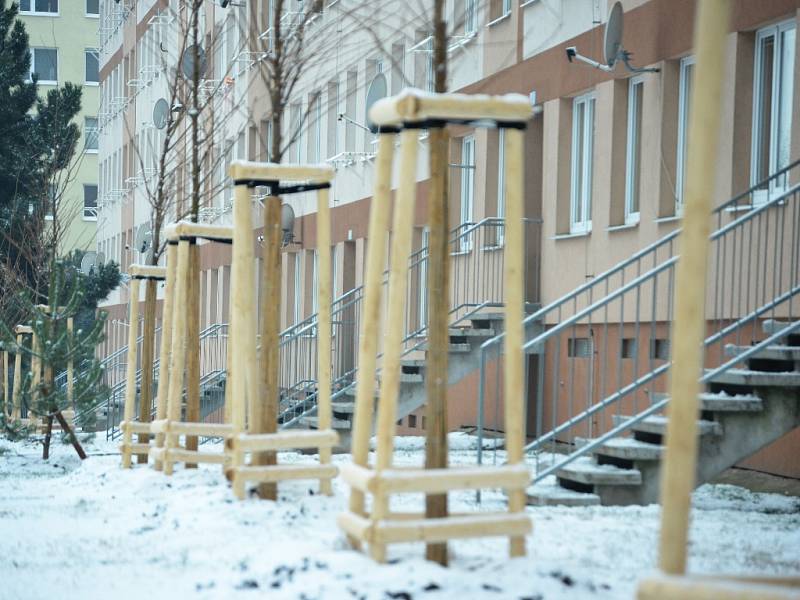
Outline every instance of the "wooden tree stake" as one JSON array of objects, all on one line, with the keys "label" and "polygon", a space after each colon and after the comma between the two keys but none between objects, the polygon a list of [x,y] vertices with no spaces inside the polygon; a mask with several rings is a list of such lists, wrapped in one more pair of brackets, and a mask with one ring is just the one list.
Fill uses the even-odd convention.
[{"label": "wooden tree stake", "polygon": [[[159,357],[159,366],[158,385],[156,401],[156,420],[160,421],[166,418],[168,404],[167,397],[169,388],[174,297],[177,256],[177,243],[168,242],[167,249],[167,273],[162,318],[162,333]],[[155,435],[155,448],[163,448],[165,436],[162,432]],[[162,460],[154,460],[154,466],[155,470],[161,470],[163,466]]]},{"label": "wooden tree stake", "polygon": [[[317,234],[318,269],[316,274],[318,285],[318,392],[317,405],[319,430],[323,431],[331,429],[332,419],[331,392],[332,329],[331,316],[332,291],[331,270],[331,232],[329,198],[329,189],[320,189],[318,193]],[[331,463],[331,447],[320,448],[320,463],[325,466]],[[330,496],[333,492],[330,479],[320,479],[320,493]]]},{"label": "wooden tree stake", "polygon": [[140,280],[135,278],[130,281],[129,294],[129,313],[128,346],[126,365],[126,390],[124,410],[124,420],[126,425],[123,429],[122,460],[122,468],[131,468],[131,454],[132,434],[129,424],[133,422],[135,409],[136,395],[136,377],[138,353],[137,343],[138,325],[138,309]]},{"label": "wooden tree stake", "polygon": [[[200,330],[200,310],[199,299],[200,293],[199,278],[200,272],[199,249],[195,241],[190,241],[189,246],[188,301],[185,308],[187,312],[186,351],[186,422],[195,423],[200,422],[200,342],[199,338]],[[186,436],[186,450],[198,451],[198,436]],[[187,462],[185,468],[197,468],[197,463]]]}]

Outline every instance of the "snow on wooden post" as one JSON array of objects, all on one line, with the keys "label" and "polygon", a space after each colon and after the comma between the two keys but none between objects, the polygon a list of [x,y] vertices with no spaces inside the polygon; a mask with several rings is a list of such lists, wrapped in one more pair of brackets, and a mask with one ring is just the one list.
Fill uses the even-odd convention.
[{"label": "snow on wooden post", "polygon": [[[373,559],[385,562],[387,543],[422,541],[436,550],[434,558],[443,563],[448,539],[492,536],[509,537],[511,557],[525,554],[525,537],[531,530],[531,521],[524,512],[524,491],[531,477],[523,461],[522,422],[524,389],[523,352],[523,269],[522,132],[533,110],[524,96],[501,97],[434,94],[409,90],[396,97],[381,100],[373,106],[369,118],[381,128],[376,185],[370,221],[370,235],[386,230],[380,209],[389,200],[392,134],[401,131],[401,161],[394,213],[386,327],[377,422],[377,456],[374,470],[366,465],[377,349],[379,302],[383,285],[380,270],[386,255],[382,237],[369,243],[365,289],[365,321],[361,339],[353,437],[353,464],[342,469],[342,477],[352,488],[349,510],[338,517],[338,524],[355,546],[368,542]],[[506,342],[505,374],[508,464],[502,467],[395,469],[392,465],[408,272],[416,186],[416,155],[420,128],[444,127],[448,122],[506,128],[506,192],[509,214],[508,239],[505,250],[504,283],[507,297],[506,322],[511,332]],[[421,493],[442,497],[452,490],[485,488],[503,488],[510,498],[507,514],[435,515],[401,515],[390,511],[391,493]],[[372,512],[364,512],[364,494],[373,494]]]}]

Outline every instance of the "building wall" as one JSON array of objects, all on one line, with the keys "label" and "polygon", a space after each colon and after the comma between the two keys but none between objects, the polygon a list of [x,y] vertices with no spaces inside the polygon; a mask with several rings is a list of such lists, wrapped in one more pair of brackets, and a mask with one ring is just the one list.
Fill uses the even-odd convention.
[{"label": "building wall", "polygon": [[[58,48],[58,86],[68,82],[82,86],[82,108],[74,122],[80,127],[83,137],[77,147],[71,170],[75,175],[64,191],[59,218],[65,230],[61,243],[60,252],[64,254],[74,249],[94,250],[97,219],[95,211],[88,211],[84,215],[84,185],[98,185],[98,168],[97,151],[84,151],[84,142],[86,138],[84,117],[97,117],[99,102],[99,84],[86,83],[85,50],[97,50],[99,17],[87,14],[85,0],[61,0],[58,15],[21,13],[20,17],[29,35],[29,47]],[[39,94],[43,97],[53,85],[41,84]]]}]

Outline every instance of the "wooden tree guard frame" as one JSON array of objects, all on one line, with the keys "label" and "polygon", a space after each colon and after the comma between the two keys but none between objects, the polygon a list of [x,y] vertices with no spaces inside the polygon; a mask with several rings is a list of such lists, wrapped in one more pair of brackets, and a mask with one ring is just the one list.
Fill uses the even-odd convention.
[{"label": "wooden tree guard frame", "polygon": [[705,0],[697,3],[697,18],[694,30],[697,62],[690,120],[684,224],[679,244],[680,256],[676,274],[674,352],[664,461],[661,483],[662,516],[660,540],[659,573],[641,581],[637,593],[638,600],[779,600],[800,598],[800,577],[691,576],[686,574],[686,563],[691,493],[694,488],[697,456],[698,368],[702,363],[702,345],[705,328],[704,298],[709,246],[709,224],[715,180],[707,175],[716,171],[721,120],[718,105],[721,93],[730,8],[729,0]]},{"label": "wooden tree guard frame", "polygon": [[[138,357],[138,349],[137,342],[138,334],[140,283],[144,280],[152,280],[159,281],[165,279],[167,271],[165,267],[131,264],[128,270],[131,279],[129,289],[129,313],[128,350],[126,362],[126,391],[125,395],[123,419],[120,426],[123,436],[123,440],[119,447],[122,457],[122,468],[128,468],[132,467],[132,455],[147,458],[151,445],[141,439],[151,433],[151,422],[135,421],[136,385],[136,376]],[[132,437],[134,433],[140,434],[138,443],[134,443]],[[143,412],[140,408],[140,417]]]},{"label": "wooden tree guard frame", "polygon": [[[12,420],[22,420],[22,389],[21,385],[22,381],[22,352],[16,351],[14,361],[14,374],[12,394],[13,409],[12,410]],[[14,330],[16,337],[16,343],[18,347],[22,345],[24,335],[32,335],[33,331],[31,327],[26,325],[17,325]]]},{"label": "wooden tree guard frame", "polygon": [[[192,368],[191,360],[187,360],[187,345],[189,341],[186,306],[192,301],[192,271],[191,248],[199,239],[228,244],[233,243],[233,231],[231,227],[181,221],[167,227],[165,231],[168,244],[168,265],[166,271],[165,315],[162,330],[169,328],[169,340],[163,340],[159,359],[169,363],[168,373],[164,372],[164,362],[160,364],[156,419],[150,425],[149,432],[155,435],[155,443],[149,447],[149,456],[154,460],[154,467],[169,476],[173,473],[175,463],[183,462],[188,467],[202,463],[225,464],[225,453],[203,451],[190,448],[189,439],[196,436],[219,437],[226,438],[233,431],[228,420],[221,424],[181,420],[181,412],[185,378],[199,378],[199,369]],[[226,386],[224,414],[227,418],[229,394]],[[186,448],[179,447],[180,436],[185,436],[187,441]],[[228,366],[230,366],[230,344],[228,344]],[[187,391],[193,383],[190,379],[185,386]],[[166,394],[166,403],[162,400]],[[188,349],[193,352],[198,349]]]},{"label": "wooden tree guard frame", "polygon": [[[458,94],[433,94],[411,91],[375,103],[369,117],[380,128],[375,190],[371,208],[368,237],[370,241],[365,278],[364,323],[360,338],[359,365],[353,431],[353,463],[340,469],[343,478],[351,487],[349,510],[338,517],[338,523],[354,546],[369,543],[371,556],[378,562],[386,561],[386,544],[404,542],[446,542],[451,539],[494,536],[509,537],[511,557],[525,555],[525,537],[533,527],[525,512],[525,490],[531,478],[523,459],[523,415],[524,361],[523,350],[524,283],[523,204],[523,132],[533,112],[528,99],[521,96],[473,96]],[[410,253],[415,204],[417,152],[419,129],[445,126],[450,123],[505,128],[506,186],[506,231],[504,269],[506,334],[504,375],[507,466],[491,467],[412,469],[391,467],[397,414],[404,305],[407,289],[407,259]],[[455,490],[470,490],[500,487],[508,492],[508,512],[471,514],[429,518],[422,514],[400,514],[389,511],[390,495],[402,493],[446,494]],[[382,278],[389,211],[394,138],[400,133],[399,181],[394,206],[388,292],[389,298],[376,429],[377,447],[375,467],[371,469],[367,462],[373,416],[374,376],[377,359]],[[373,495],[372,510],[365,511],[365,494]]]},{"label": "wooden tree guard frame", "polygon": [[[231,349],[235,368],[230,376],[232,435],[226,442],[226,450],[230,458],[226,474],[238,499],[245,498],[247,482],[264,484],[297,479],[316,479],[320,481],[320,491],[328,496],[332,494],[331,480],[338,474],[338,468],[331,463],[331,450],[338,442],[338,434],[332,429],[331,384],[331,264],[329,190],[335,172],[327,167],[234,161],[230,166],[229,173],[235,184],[234,213],[234,245],[232,275]],[[319,429],[312,431],[259,431],[259,411],[277,409],[277,397],[272,404],[268,399],[261,408],[256,404],[262,401],[257,392],[256,305],[257,292],[254,288],[254,249],[251,194],[256,186],[266,186],[269,190],[268,205],[281,195],[316,190],[318,202],[317,223],[318,279],[318,419]],[[319,465],[306,465],[254,464],[247,464],[245,455],[278,451],[284,449],[318,449]],[[265,227],[280,230],[279,210]],[[262,340],[261,353],[267,353],[267,340]],[[264,368],[277,370],[277,364],[266,364]],[[267,311],[276,311],[277,307],[265,306],[265,319]],[[265,230],[265,238],[271,233]]]}]

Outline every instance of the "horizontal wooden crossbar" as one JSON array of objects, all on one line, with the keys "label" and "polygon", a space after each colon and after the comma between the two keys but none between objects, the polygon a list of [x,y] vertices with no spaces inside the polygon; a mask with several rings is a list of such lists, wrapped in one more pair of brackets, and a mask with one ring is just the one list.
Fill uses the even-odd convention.
[{"label": "horizontal wooden crossbar", "polygon": [[166,267],[160,266],[136,264],[131,264],[128,268],[128,274],[132,277],[145,277],[155,279],[166,279],[167,271]]},{"label": "horizontal wooden crossbar", "polygon": [[233,432],[233,427],[229,424],[170,421],[166,419],[151,422],[148,431],[152,433],[171,433],[179,435],[193,435],[209,437],[225,437],[230,436]]},{"label": "horizontal wooden crossbar", "polygon": [[501,96],[454,94],[430,94],[417,90],[407,90],[401,94],[380,100],[373,105],[369,112],[370,120],[377,125],[384,126],[398,125],[429,120],[490,120],[500,122],[517,122],[529,120],[533,113],[529,99],[523,95],[513,94]]},{"label": "horizontal wooden crossbar", "polygon": [[412,492],[443,493],[452,490],[469,490],[491,488],[499,488],[507,490],[523,489],[530,484],[530,474],[525,464],[494,467],[453,467],[441,469],[388,469],[376,471],[353,464],[342,465],[341,472],[343,479],[353,487],[364,492],[377,493],[408,493]]},{"label": "horizontal wooden crossbar", "polygon": [[225,443],[231,449],[247,452],[290,449],[324,448],[336,446],[339,439],[338,432],[330,430],[304,431],[287,431],[265,434],[241,434],[231,438]]},{"label": "horizontal wooden crossbar", "polygon": [[302,479],[331,479],[337,476],[338,468],[334,465],[326,464],[324,465],[280,465],[258,466],[243,466],[230,469],[230,476],[234,482],[238,479],[243,481],[263,483]]},{"label": "horizontal wooden crossbar", "polygon": [[183,238],[198,238],[212,240],[228,241],[233,239],[233,227],[191,222],[187,221],[180,221],[169,225],[165,229],[165,235],[168,240],[177,240]]},{"label": "horizontal wooden crossbar", "polygon": [[31,326],[23,325],[17,325],[13,331],[17,334],[32,334],[33,332],[32,328]]},{"label": "horizontal wooden crossbar", "polygon": [[187,450],[180,448],[172,448],[168,449],[151,447],[148,455],[156,461],[163,462],[168,458],[172,462],[195,463],[225,464],[226,456],[224,453],[217,453]]},{"label": "horizontal wooden crossbar", "polygon": [[337,517],[338,524],[346,533],[364,542],[371,543],[442,542],[452,539],[480,537],[520,537],[529,534],[532,529],[531,519],[524,513],[478,514],[430,519],[390,520],[386,519],[373,522],[369,519],[347,511]]},{"label": "horizontal wooden crossbar", "polygon": [[119,445],[120,452],[123,453],[128,449],[132,455],[149,455],[151,448],[149,444],[143,443],[133,443],[127,444],[123,443]]},{"label": "horizontal wooden crossbar", "polygon": [[296,181],[311,182],[329,182],[333,180],[335,172],[331,167],[321,165],[317,166],[307,165],[266,163],[239,160],[232,163],[229,168],[229,174],[233,180],[270,180],[278,182]]},{"label": "horizontal wooden crossbar", "polygon": [[127,428],[131,433],[142,434],[147,434],[151,433],[151,428],[152,424],[151,422],[125,421],[120,422],[120,430],[124,432]]},{"label": "horizontal wooden crossbar", "polygon": [[637,600],[797,600],[800,596],[800,578],[764,577],[747,578],[743,577],[734,577],[678,576],[659,574],[645,579],[638,585]]}]

